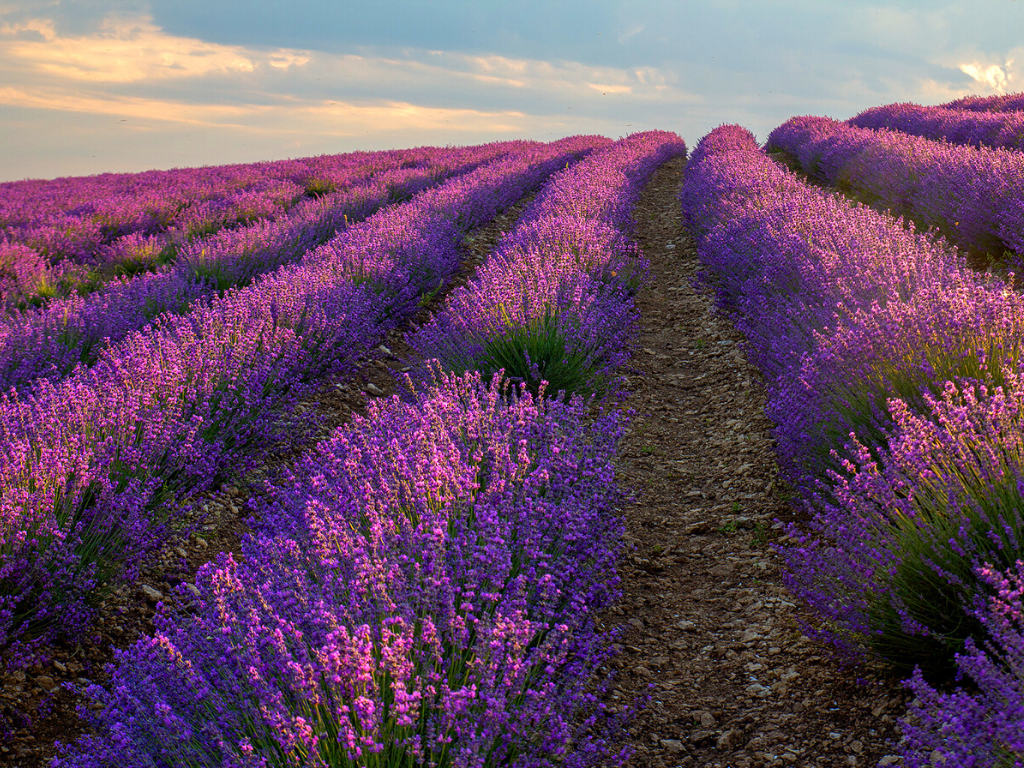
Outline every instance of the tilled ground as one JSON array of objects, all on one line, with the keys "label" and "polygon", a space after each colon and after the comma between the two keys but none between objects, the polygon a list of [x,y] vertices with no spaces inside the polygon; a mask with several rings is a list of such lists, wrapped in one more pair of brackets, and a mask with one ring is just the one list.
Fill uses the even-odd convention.
[{"label": "tilled ground", "polygon": [[684,163],[677,159],[659,170],[637,207],[638,239],[652,265],[651,278],[637,296],[642,316],[641,353],[633,363],[643,374],[632,379],[630,405],[638,414],[622,445],[618,480],[639,494],[625,510],[627,530],[635,551],[622,570],[624,599],[609,619],[628,623],[616,663],[620,682],[613,695],[625,703],[649,690],[652,698],[630,729],[634,766],[700,766],[726,768],[784,765],[813,766],[867,766],[895,764],[896,718],[904,712],[905,693],[895,678],[839,668],[827,650],[801,636],[796,621],[799,609],[782,585],[776,557],[770,546],[780,534],[778,521],[792,517],[776,486],[771,434],[758,373],[744,358],[739,333],[714,311],[711,299],[691,286],[699,265],[694,242],[682,228],[677,197]]},{"label": "tilled ground", "polygon": [[[797,609],[782,586],[771,545],[779,533],[774,521],[791,515],[775,486],[770,432],[757,373],[743,358],[737,333],[690,284],[698,265],[694,245],[681,226],[676,196],[685,162],[676,159],[658,171],[637,208],[638,238],[652,265],[651,278],[637,297],[642,314],[641,354],[632,364],[643,374],[631,377],[629,406],[637,411],[617,464],[621,482],[639,495],[624,511],[633,552],[622,567],[624,599],[605,619],[608,624],[626,623],[612,698],[623,705],[649,692],[652,699],[630,727],[633,768],[669,766],[866,766],[895,764],[890,754],[905,696],[895,679],[859,682],[832,661],[827,650],[803,639],[796,627]],[[249,496],[262,480],[274,477],[299,451],[364,409],[368,397],[390,396],[409,352],[396,332],[364,367],[357,382],[328,382],[299,407],[317,415],[318,432],[286,448],[241,480],[203,498],[208,518],[190,538],[170,543],[136,583],[108,599],[90,639],[55,648],[51,665],[0,678],[0,713],[30,709],[46,701],[48,714],[0,745],[0,766],[39,768],[48,764],[56,740],[71,741],[83,731],[73,709],[83,699],[61,685],[102,681],[112,648],[125,648],[151,629],[156,603],[176,604],[176,585],[191,583],[198,568],[221,552],[238,552]],[[462,283],[518,215],[526,201],[467,238]]]}]

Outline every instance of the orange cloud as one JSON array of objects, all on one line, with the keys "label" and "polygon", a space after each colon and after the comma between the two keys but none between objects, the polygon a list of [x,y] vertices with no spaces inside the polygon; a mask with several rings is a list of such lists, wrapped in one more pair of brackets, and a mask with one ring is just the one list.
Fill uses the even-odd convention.
[{"label": "orange cloud", "polygon": [[[50,20],[38,19],[0,28],[0,35],[13,38],[4,45],[4,55],[37,70],[63,79],[93,82],[122,83],[202,76],[217,73],[250,72],[262,64],[277,68],[304,66],[311,59],[306,53],[282,48],[268,53],[253,52],[240,46],[229,46],[166,34],[147,17],[136,18],[109,18],[104,21],[98,34],[74,37],[58,37]],[[25,31],[36,31],[43,39],[34,41],[17,35]]]}]

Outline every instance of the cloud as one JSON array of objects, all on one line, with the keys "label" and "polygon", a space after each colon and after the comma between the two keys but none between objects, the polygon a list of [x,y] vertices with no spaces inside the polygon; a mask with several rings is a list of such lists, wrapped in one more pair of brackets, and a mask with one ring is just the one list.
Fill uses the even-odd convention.
[{"label": "cloud", "polygon": [[1007,59],[1005,67],[994,64],[985,65],[977,62],[963,63],[959,65],[959,69],[977,82],[987,87],[996,93],[1001,94],[1006,93],[1010,80],[1008,73],[1013,63],[1013,59]]},{"label": "cloud", "polygon": [[496,132],[522,123],[522,115],[574,109],[605,109],[602,94],[628,95],[635,102],[685,102],[694,98],[674,87],[672,75],[654,68],[621,68],[555,61],[415,49],[342,53],[220,44],[166,33],[147,16],[116,16],[104,19],[88,34],[61,35],[49,18],[31,18],[0,26],[0,67],[15,74],[0,90],[0,104],[15,106],[195,123],[237,125],[266,120],[275,110],[340,117],[341,103],[347,113],[411,124],[413,114],[429,122],[427,115],[442,113],[476,127],[481,120],[494,119]]},{"label": "cloud", "polygon": [[617,40],[620,44],[624,44],[632,38],[641,33],[645,30],[645,24],[633,24],[626,29],[618,36]]},{"label": "cloud", "polygon": [[[50,19],[34,19],[0,28],[0,35],[11,39],[5,45],[4,57],[64,80],[98,83],[128,83],[174,78],[195,78],[215,73],[252,72],[262,65],[284,68],[307,65],[309,57],[293,50],[281,49],[264,52],[248,50],[240,46],[228,46],[205,42],[199,39],[166,35],[146,17],[134,18],[116,17],[105,19],[96,33],[82,36],[58,36]],[[38,31],[37,39],[26,38],[24,31]]]}]

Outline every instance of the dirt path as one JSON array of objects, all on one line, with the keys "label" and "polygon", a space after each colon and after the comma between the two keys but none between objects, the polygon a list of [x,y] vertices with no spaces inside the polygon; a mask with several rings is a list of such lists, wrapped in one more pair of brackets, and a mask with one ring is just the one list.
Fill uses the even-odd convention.
[{"label": "dirt path", "polygon": [[742,338],[726,320],[714,314],[711,300],[690,287],[698,262],[694,243],[681,227],[677,197],[684,163],[676,160],[661,169],[646,190],[636,212],[640,242],[652,265],[651,279],[637,297],[644,321],[635,365],[645,374],[630,381],[637,418],[624,441],[618,468],[621,483],[640,492],[635,503],[626,508],[627,528],[636,552],[623,569],[624,599],[616,613],[628,624],[618,662],[620,699],[626,702],[651,686],[652,700],[631,729],[632,767],[687,766],[742,768],[746,766],[868,766],[893,764],[887,739],[898,736],[895,720],[904,710],[902,689],[893,678],[858,684],[854,672],[840,670],[824,649],[800,636],[795,605],[781,583],[776,557],[769,545],[780,534],[772,520],[790,518],[789,509],[775,485],[771,435],[759,376],[739,347]]}]

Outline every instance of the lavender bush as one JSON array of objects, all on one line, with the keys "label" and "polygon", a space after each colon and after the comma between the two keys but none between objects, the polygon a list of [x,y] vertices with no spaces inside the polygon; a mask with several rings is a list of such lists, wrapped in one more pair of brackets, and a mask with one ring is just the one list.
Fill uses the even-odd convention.
[{"label": "lavender bush", "polygon": [[996,593],[979,617],[992,640],[981,645],[969,639],[965,653],[957,656],[957,664],[962,675],[969,677],[973,686],[971,690],[959,689],[952,692],[941,692],[931,687],[917,669],[907,686],[916,694],[907,716],[901,720],[903,736],[900,746],[906,768],[926,768],[938,763],[949,768],[1019,768],[1024,765],[1024,619],[1022,601],[1024,593],[1024,562],[1019,561],[1004,574],[990,566],[982,567],[979,575]]},{"label": "lavender bush", "polygon": [[897,103],[873,108],[863,111],[846,122],[850,125],[862,128],[893,130],[933,140],[979,147],[1002,148],[1020,150],[1024,149],[1024,114],[1017,112],[995,113],[928,107],[910,103]]},{"label": "lavender bush", "polygon": [[994,95],[989,97],[969,96],[941,105],[944,108],[971,111],[1008,112],[1024,110],[1024,93],[1014,93],[1016,94]]},{"label": "lavender bush", "polygon": [[609,638],[596,630],[589,615],[616,596],[615,560],[623,530],[612,510],[617,499],[612,458],[620,430],[611,412],[590,421],[586,401],[542,400],[522,391],[509,399],[500,373],[485,387],[478,374],[453,377],[437,371],[436,383],[409,403],[381,400],[323,444],[259,505],[261,531],[246,538],[240,565],[227,556],[203,568],[197,581],[200,594],[186,614],[160,616],[158,633],[119,655],[110,686],[88,691],[103,708],[93,719],[97,735],[86,737],[55,764],[64,768],[112,766],[481,766],[604,765],[621,759],[607,739],[616,723],[586,686],[607,654]]},{"label": "lavender bush", "polygon": [[966,638],[980,631],[970,612],[985,593],[972,570],[981,562],[1012,563],[1021,555],[1019,464],[1014,422],[1021,357],[1021,298],[1004,284],[964,269],[953,253],[890,218],[803,184],[760,152],[751,136],[737,129],[717,129],[697,150],[682,193],[684,213],[693,224],[705,269],[703,279],[717,290],[719,306],[733,315],[747,337],[748,353],[766,375],[769,415],[775,420],[780,464],[813,520],[810,532],[790,529],[798,543],[783,550],[789,587],[812,607],[822,623],[806,630],[828,638],[848,655],[876,652],[906,668],[920,662],[929,674],[945,672]]},{"label": "lavender bush", "polygon": [[950,241],[997,260],[1007,251],[1019,256],[1024,254],[1024,203],[1021,199],[1021,181],[1024,177],[1024,155],[1018,151],[970,147],[934,141],[887,130],[870,130],[819,117],[794,117],[770,133],[765,149],[782,151],[797,159],[802,170],[863,200],[936,229]]},{"label": "lavender bush", "polygon": [[551,393],[604,394],[611,386],[613,374],[629,357],[638,316],[631,297],[646,274],[647,264],[624,235],[632,230],[631,212],[642,188],[657,167],[674,155],[685,154],[685,145],[674,133],[652,132],[631,135],[555,176],[466,286],[453,292],[444,310],[406,339],[424,357],[439,359],[447,369],[457,371],[478,370],[488,376],[500,370],[537,393],[544,382]]}]

